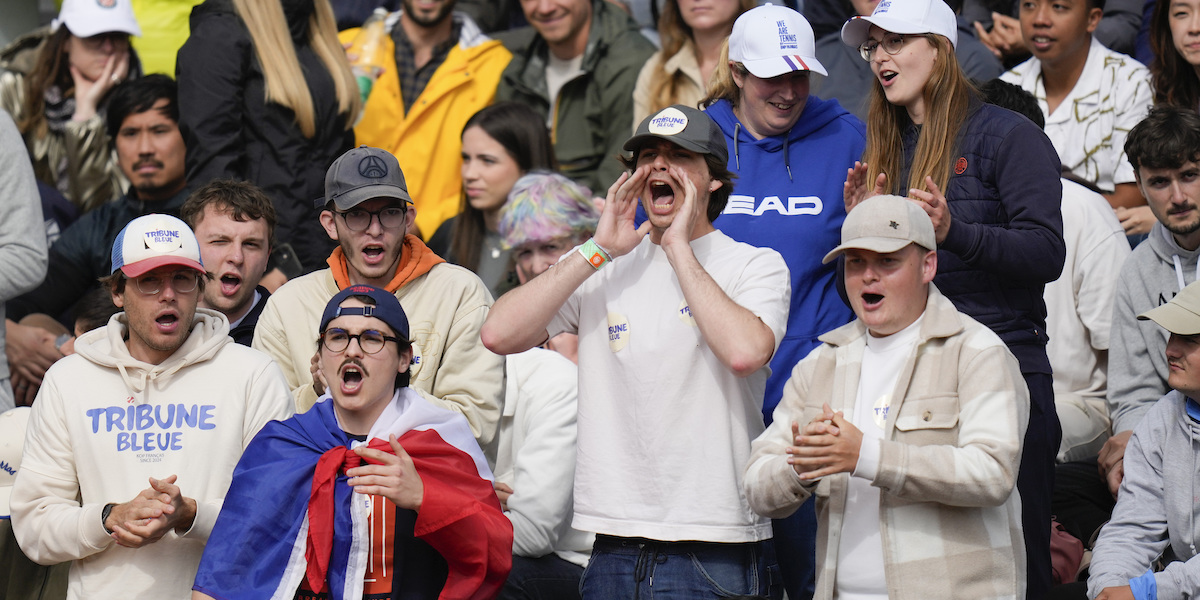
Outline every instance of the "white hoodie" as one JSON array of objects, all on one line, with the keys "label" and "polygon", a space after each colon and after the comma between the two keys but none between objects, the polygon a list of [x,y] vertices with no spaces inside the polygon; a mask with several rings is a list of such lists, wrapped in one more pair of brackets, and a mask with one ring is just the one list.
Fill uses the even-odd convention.
[{"label": "white hoodie", "polygon": [[[68,598],[187,598],[206,541],[243,449],[266,422],[293,414],[289,387],[275,363],[263,353],[232,343],[224,315],[198,308],[192,330],[184,344],[164,362],[154,366],[131,357],[124,341],[127,324],[125,313],[117,313],[106,326],[77,338],[76,354],[62,359],[49,369],[31,412],[22,465],[12,493],[12,524],[18,541],[28,557],[44,565],[72,560]],[[192,528],[182,536],[171,531],[157,542],[136,550],[116,545],[103,528],[100,517],[104,504],[128,502],[149,486],[148,477],[164,478],[175,473],[183,495],[197,501],[197,514]]]}]

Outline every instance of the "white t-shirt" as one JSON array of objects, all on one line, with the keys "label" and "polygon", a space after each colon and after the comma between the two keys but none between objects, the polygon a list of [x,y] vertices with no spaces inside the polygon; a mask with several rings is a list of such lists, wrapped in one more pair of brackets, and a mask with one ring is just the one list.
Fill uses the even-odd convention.
[{"label": "white t-shirt", "polygon": [[582,66],[583,53],[569,60],[562,60],[555,57],[553,53],[549,53],[549,57],[545,72],[550,104],[547,116],[547,126],[553,129],[558,97],[561,89],[565,84],[583,73]]},{"label": "white t-shirt", "polygon": [[1108,194],[1115,190],[1115,184],[1135,182],[1134,172],[1125,155],[1124,146],[1129,130],[1145,117],[1153,103],[1149,71],[1132,57],[1109,50],[1093,37],[1084,68],[1075,86],[1053,113],[1049,113],[1040,60],[1032,58],[1000,76],[1002,80],[1018,85],[1035,96],[1046,119],[1045,132],[1053,144],[1065,169],[1090,182]]},{"label": "white t-shirt", "polygon": [[841,600],[887,600],[887,593],[880,521],[880,490],[871,484],[878,470],[880,445],[897,381],[918,340],[922,317],[904,329],[885,338],[867,335],[854,411],[848,418],[863,434],[859,461],[849,481],[838,551],[838,564],[854,567],[837,569],[837,589]]},{"label": "white t-shirt", "polygon": [[[574,528],[598,533],[672,541],[750,542],[771,538],[770,522],[751,511],[742,489],[743,473],[749,458],[751,441],[764,430],[761,412],[768,366],[739,379],[714,355],[695,322],[665,253],[647,237],[633,250],[589,278],[571,296],[547,327],[551,336],[564,331],[579,333],[578,455],[575,488]],[[690,242],[698,261],[732,300],[760,318],[774,332],[776,348],[786,328],[791,278],[779,253],[737,242],[717,230]]]}]

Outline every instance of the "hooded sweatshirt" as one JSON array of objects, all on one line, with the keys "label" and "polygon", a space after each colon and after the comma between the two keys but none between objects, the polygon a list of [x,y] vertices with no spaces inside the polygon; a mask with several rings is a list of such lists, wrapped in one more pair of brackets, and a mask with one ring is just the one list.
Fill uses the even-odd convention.
[{"label": "hooded sweatshirt", "polygon": [[849,322],[853,315],[836,291],[836,264],[822,265],[823,256],[839,244],[841,226],[846,215],[842,193],[846,170],[861,158],[865,145],[865,126],[835,101],[810,96],[798,121],[786,134],[755,139],[740,122],[726,99],[707,107],[707,114],[721,127],[729,147],[729,169],[737,175],[727,207],[712,224],[737,241],[773,249],[781,254],[790,270],[792,293],[786,333],[771,361],[771,375],[767,382],[763,413],[768,423],[794,365],[820,343],[816,337]]},{"label": "hooded sweatshirt", "polygon": [[1200,250],[1185,250],[1177,244],[1172,235],[1161,223],[1155,223],[1146,241],[1135,249],[1125,262],[1116,286],[1110,340],[1107,400],[1114,434],[1133,429],[1153,404],[1169,391],[1167,384],[1168,368],[1165,355],[1168,332],[1152,321],[1137,321],[1137,315],[1168,302],[1185,286],[1197,280]]},{"label": "hooded sweatshirt", "polygon": [[[67,598],[187,598],[206,541],[219,512],[235,466],[247,444],[266,422],[292,414],[287,384],[277,366],[264,354],[233,343],[228,336],[228,323],[221,314],[198,308],[191,333],[181,347],[160,365],[144,363],[130,356],[124,338],[128,327],[125,312],[114,315],[107,325],[77,338],[76,353],[57,362],[48,371],[31,414],[22,465],[12,493],[12,520],[18,543],[31,559],[44,565],[73,560]],[[102,527],[101,516],[105,504],[128,502],[149,486],[148,478],[164,478],[175,474],[183,496],[196,500],[197,510],[192,528],[181,535],[172,530],[156,542],[137,549],[118,546]]]},{"label": "hooded sweatshirt", "polygon": [[1162,554],[1165,567],[1152,575],[1158,598],[1195,598],[1200,590],[1200,559],[1196,558],[1200,534],[1200,505],[1194,500],[1198,492],[1200,440],[1200,425],[1190,414],[1200,409],[1178,391],[1172,391],[1149,409],[1134,431],[1125,454],[1125,472],[1111,520],[1105,525],[1095,546],[1088,583],[1088,598],[1094,598],[1105,587],[1130,585],[1130,579],[1143,577]]}]

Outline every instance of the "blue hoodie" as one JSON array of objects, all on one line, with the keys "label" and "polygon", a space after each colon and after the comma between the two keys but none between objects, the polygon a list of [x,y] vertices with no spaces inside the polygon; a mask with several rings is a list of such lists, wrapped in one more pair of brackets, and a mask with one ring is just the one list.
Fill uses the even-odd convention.
[{"label": "blue hoodie", "polygon": [[840,228],[846,215],[842,192],[847,170],[862,156],[865,145],[865,125],[833,100],[823,100],[810,95],[798,122],[784,135],[755,139],[733,113],[730,103],[721,99],[705,111],[723,130],[729,149],[729,168],[737,175],[728,205],[712,225],[735,240],[776,250],[783,256],[791,273],[792,295],[786,334],[771,362],[763,409],[767,424],[795,364],[819,344],[817,336],[849,322],[854,315],[837,293],[835,264],[821,265],[822,257],[840,243]]}]

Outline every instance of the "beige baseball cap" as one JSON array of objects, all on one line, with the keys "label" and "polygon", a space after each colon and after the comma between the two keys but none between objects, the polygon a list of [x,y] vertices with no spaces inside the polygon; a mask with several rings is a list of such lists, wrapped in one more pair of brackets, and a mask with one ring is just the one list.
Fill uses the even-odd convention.
[{"label": "beige baseball cap", "polygon": [[1138,320],[1151,320],[1173,334],[1190,336],[1200,334],[1200,280],[1186,286],[1169,302],[1138,315]]},{"label": "beige baseball cap", "polygon": [[880,195],[866,199],[852,209],[842,225],[841,235],[842,243],[824,256],[823,263],[828,263],[848,249],[862,249],[882,253],[896,252],[912,242],[928,250],[936,250],[936,239],[932,223],[928,216],[913,200],[893,195]]}]

